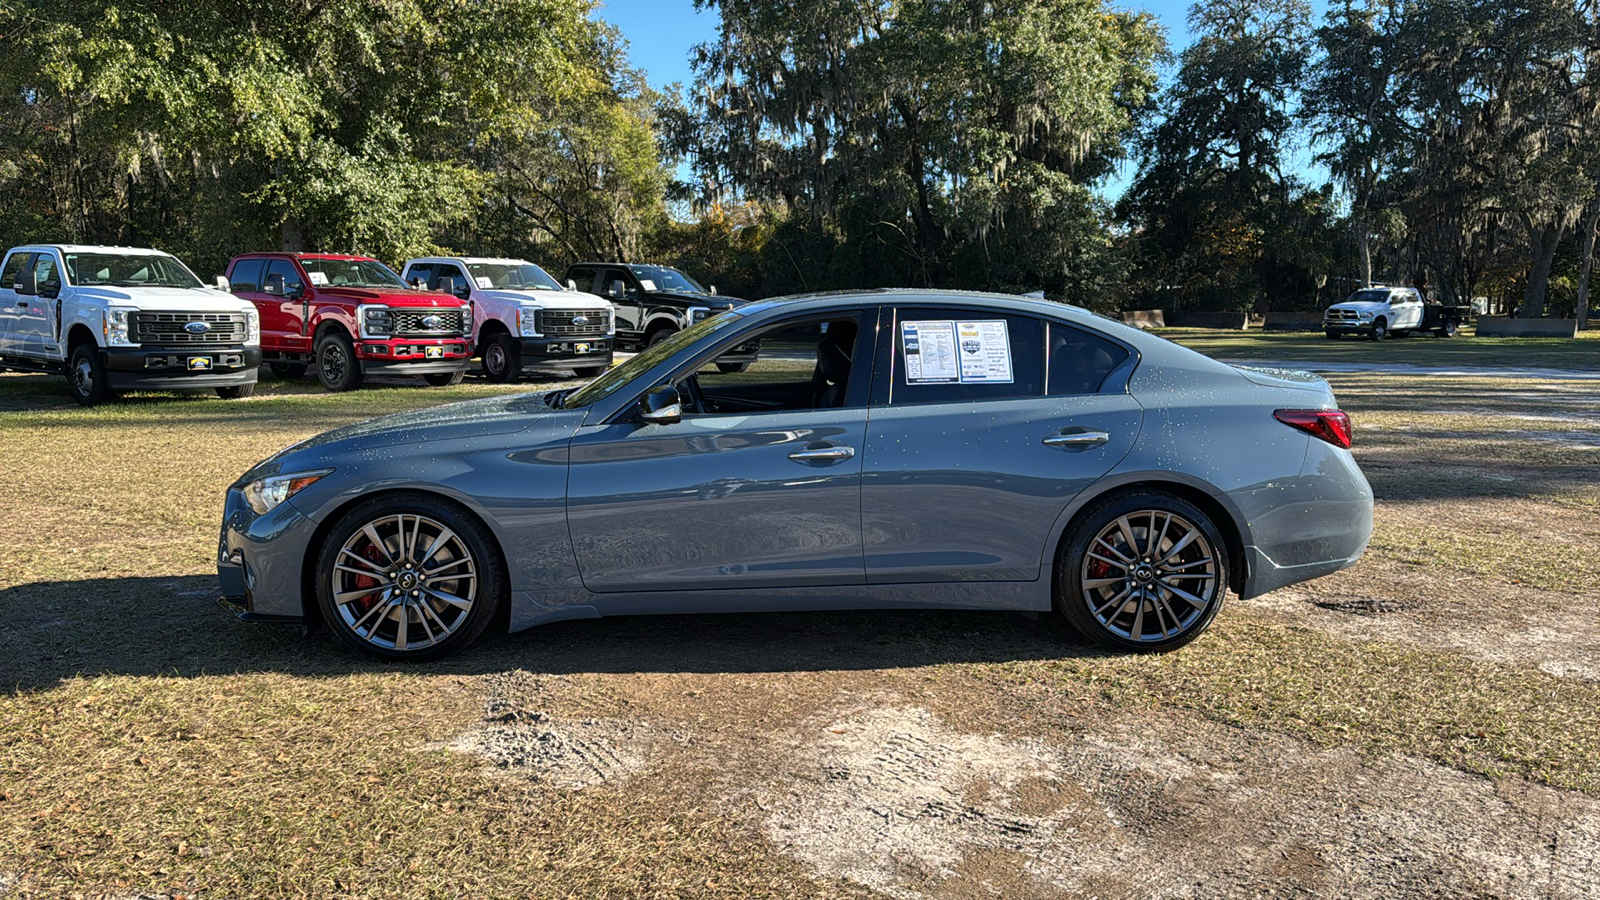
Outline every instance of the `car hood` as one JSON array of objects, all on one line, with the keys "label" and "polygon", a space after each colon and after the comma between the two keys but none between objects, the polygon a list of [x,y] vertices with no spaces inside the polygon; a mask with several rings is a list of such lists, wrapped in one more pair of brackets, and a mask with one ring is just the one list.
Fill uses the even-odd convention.
[{"label": "car hood", "polygon": [[107,305],[130,306],[149,311],[238,312],[255,308],[252,304],[233,295],[209,288],[125,287],[84,286],[72,288],[77,298]]},{"label": "car hood", "polygon": [[254,466],[237,481],[235,486],[279,473],[326,467],[337,468],[340,458],[393,447],[423,447],[438,441],[470,440],[519,431],[557,412],[544,401],[545,393],[533,392],[467,401],[379,417],[328,431],[290,446]]},{"label": "car hood", "polygon": [[440,292],[339,287],[331,286],[316,286],[315,291],[320,299],[343,299],[359,304],[380,304],[391,307],[434,308],[459,308],[466,302],[453,295]]},{"label": "car hood", "polygon": [[1346,301],[1330,305],[1329,309],[1348,310],[1376,313],[1381,312],[1387,312],[1390,308],[1388,302],[1358,301]]},{"label": "car hood", "polygon": [[482,297],[515,304],[530,304],[549,309],[586,309],[605,310],[610,308],[610,302],[593,294],[581,292],[542,290],[528,291],[493,290],[478,289],[477,293]]}]

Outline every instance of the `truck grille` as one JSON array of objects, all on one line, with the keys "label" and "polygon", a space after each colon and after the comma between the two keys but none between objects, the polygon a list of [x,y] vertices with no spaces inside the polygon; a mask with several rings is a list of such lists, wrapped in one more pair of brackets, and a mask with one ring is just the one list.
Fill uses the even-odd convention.
[{"label": "truck grille", "polygon": [[1359,320],[1359,312],[1352,310],[1342,310],[1330,309],[1325,312],[1324,320],[1331,322],[1354,322]]},{"label": "truck grille", "polygon": [[[552,310],[540,309],[537,317],[539,333],[547,336],[566,335],[584,336],[608,334],[609,328],[609,312],[605,310]],[[586,320],[581,323],[575,320],[581,319]]]},{"label": "truck grille", "polygon": [[[434,336],[451,337],[460,336],[463,332],[463,313],[459,310],[407,310],[391,309],[393,335],[398,336]],[[431,323],[423,321],[436,316],[437,322]]]},{"label": "truck grille", "polygon": [[[133,338],[136,343],[188,347],[236,345],[244,341],[248,332],[244,313],[136,312],[132,314]],[[203,323],[208,327],[203,331],[188,329],[194,323]]]}]

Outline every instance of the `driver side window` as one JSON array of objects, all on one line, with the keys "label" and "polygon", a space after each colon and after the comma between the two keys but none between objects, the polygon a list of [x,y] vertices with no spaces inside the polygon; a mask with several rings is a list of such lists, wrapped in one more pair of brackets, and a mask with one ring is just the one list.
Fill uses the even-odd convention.
[{"label": "driver side window", "polygon": [[871,340],[863,340],[860,312],[783,324],[720,347],[721,355],[700,365],[692,374],[677,380],[684,397],[684,416],[742,414],[865,406],[871,374]]}]

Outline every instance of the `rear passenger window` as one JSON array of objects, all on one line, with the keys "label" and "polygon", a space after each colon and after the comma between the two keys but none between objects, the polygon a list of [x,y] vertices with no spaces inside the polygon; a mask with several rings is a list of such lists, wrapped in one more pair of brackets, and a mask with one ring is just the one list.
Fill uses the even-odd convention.
[{"label": "rear passenger window", "polygon": [[261,275],[266,261],[259,259],[244,259],[236,263],[229,277],[230,289],[235,292],[257,292],[261,290],[262,279]]},{"label": "rear passenger window", "polygon": [[1044,325],[1039,319],[978,309],[904,308],[897,311],[892,339],[894,344],[891,405],[1039,397],[1044,393]]},{"label": "rear passenger window", "polygon": [[1083,330],[1053,322],[1049,324],[1048,373],[1047,391],[1051,396],[1097,393],[1105,380],[1128,356],[1128,351],[1119,345]]}]

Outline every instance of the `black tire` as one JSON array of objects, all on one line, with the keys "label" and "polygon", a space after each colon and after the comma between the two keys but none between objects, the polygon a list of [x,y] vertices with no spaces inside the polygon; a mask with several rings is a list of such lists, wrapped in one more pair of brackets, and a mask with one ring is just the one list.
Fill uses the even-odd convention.
[{"label": "black tire", "polygon": [[1228,547],[1209,516],[1188,501],[1160,491],[1138,491],[1105,498],[1087,508],[1067,531],[1057,555],[1054,595],[1055,611],[1084,636],[1104,646],[1122,651],[1155,652],[1179,648],[1204,633],[1222,606],[1228,590]]},{"label": "black tire", "polygon": [[590,378],[597,377],[605,373],[609,367],[605,365],[577,367],[573,370],[576,376]]},{"label": "black tire", "polygon": [[[317,600],[324,620],[339,639],[353,649],[387,660],[422,661],[457,653],[477,641],[494,621],[506,601],[508,581],[502,557],[490,531],[474,515],[454,502],[425,493],[404,493],[377,497],[352,507],[336,520],[319,552],[315,574]],[[427,560],[413,558],[435,547],[433,525],[443,526],[454,537],[440,543]],[[413,526],[421,533],[408,555],[400,551]],[[471,603],[465,610],[440,599],[429,586],[447,596]],[[362,559],[373,561],[374,576],[359,575]],[[408,574],[415,589],[407,596],[397,588]],[[398,609],[405,609],[405,640],[401,646]],[[381,552],[365,534],[369,525],[384,546]],[[394,589],[382,586],[391,565],[395,570]],[[448,572],[443,576],[425,577],[431,560],[433,570]],[[348,545],[363,548],[351,564]],[[436,563],[442,553],[449,553],[446,566]],[[431,639],[438,630],[445,632],[443,639]],[[368,594],[351,594],[371,586]],[[455,576],[469,570],[471,578]]]},{"label": "black tire", "polygon": [[325,389],[331,392],[341,392],[358,389],[364,381],[364,372],[360,361],[356,355],[354,345],[348,336],[338,331],[329,331],[317,340],[315,352],[319,380]]},{"label": "black tire", "polygon": [[1340,340],[1342,336],[1340,332],[1329,330],[1325,332],[1326,338],[1330,340]]},{"label": "black tire", "polygon": [[669,327],[664,327],[650,333],[644,345],[646,348],[657,345],[677,333],[677,330]]},{"label": "black tire", "polygon": [[307,364],[290,362],[269,362],[268,367],[273,376],[282,380],[298,380],[304,376],[308,368]]},{"label": "black tire", "polygon": [[510,335],[505,333],[494,333],[486,340],[480,350],[485,378],[492,383],[514,383],[520,379],[522,370],[522,362],[520,352]]},{"label": "black tire", "polygon": [[235,400],[251,397],[255,391],[256,384],[251,383],[241,385],[221,387],[216,388],[215,391],[218,397],[225,400]]},{"label": "black tire", "polygon": [[74,400],[81,406],[90,407],[109,401],[115,396],[110,387],[104,362],[97,347],[91,343],[81,343],[74,348],[69,359],[67,375]]},{"label": "black tire", "polygon": [[727,363],[719,362],[715,364],[719,372],[726,374],[736,374],[746,372],[751,364],[748,363]]},{"label": "black tire", "polygon": [[465,376],[465,372],[454,372],[452,373],[430,373],[422,376],[428,385],[436,387],[455,386],[461,384]]},{"label": "black tire", "polygon": [[1385,318],[1381,317],[1374,321],[1371,332],[1369,336],[1371,341],[1378,342],[1386,340],[1389,335],[1388,325]]},{"label": "black tire", "polygon": [[1435,334],[1441,338],[1452,338],[1458,333],[1459,325],[1456,320],[1446,318]]}]

